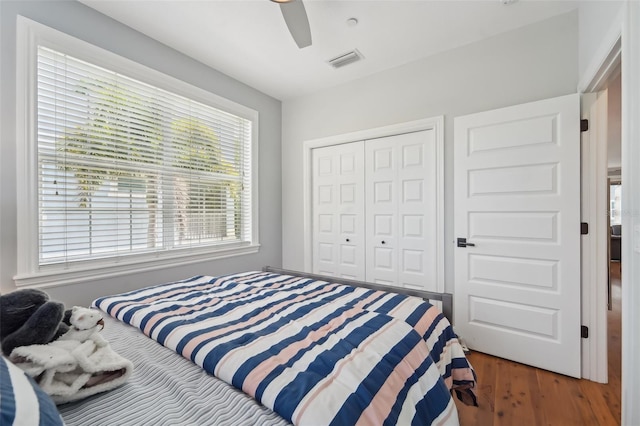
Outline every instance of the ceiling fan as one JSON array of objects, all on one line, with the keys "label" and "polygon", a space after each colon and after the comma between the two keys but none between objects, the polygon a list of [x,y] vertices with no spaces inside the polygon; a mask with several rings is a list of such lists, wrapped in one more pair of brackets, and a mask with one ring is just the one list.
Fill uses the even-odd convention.
[{"label": "ceiling fan", "polygon": [[300,49],[311,45],[312,43],[310,27],[305,7],[302,0],[270,0],[279,4],[285,22],[294,40]]}]

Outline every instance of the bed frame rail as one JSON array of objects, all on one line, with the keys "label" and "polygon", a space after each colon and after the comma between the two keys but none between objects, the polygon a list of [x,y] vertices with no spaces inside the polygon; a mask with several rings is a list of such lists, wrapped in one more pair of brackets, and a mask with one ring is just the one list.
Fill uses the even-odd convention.
[{"label": "bed frame rail", "polygon": [[394,287],[387,286],[368,282],[337,277],[328,276],[266,266],[261,269],[265,272],[269,272],[286,275],[290,275],[332,282],[357,287],[361,287],[379,291],[391,292],[406,295],[418,297],[426,301],[435,300],[442,302],[442,312],[451,324],[453,320],[453,298],[451,293],[442,293],[412,289],[408,288]]}]

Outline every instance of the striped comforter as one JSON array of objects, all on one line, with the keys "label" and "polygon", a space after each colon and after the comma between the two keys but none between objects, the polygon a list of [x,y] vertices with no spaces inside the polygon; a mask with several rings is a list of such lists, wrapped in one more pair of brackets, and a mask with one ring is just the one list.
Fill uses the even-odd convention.
[{"label": "striped comforter", "polygon": [[218,277],[198,276],[185,280],[98,299],[93,304],[115,318],[139,328],[148,336],[188,358],[212,374],[242,390],[292,423],[302,425],[337,424],[458,424],[457,413],[449,389],[456,389],[462,400],[474,402],[475,377],[448,322],[435,307],[416,298],[292,276],[261,272],[248,272]]}]

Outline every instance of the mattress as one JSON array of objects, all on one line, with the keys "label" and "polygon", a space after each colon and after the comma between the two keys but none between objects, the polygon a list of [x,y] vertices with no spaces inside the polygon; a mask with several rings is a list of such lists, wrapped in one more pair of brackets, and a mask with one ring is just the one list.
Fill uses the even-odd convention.
[{"label": "mattress", "polygon": [[126,384],[114,390],[92,396],[82,400],[57,406],[66,426],[103,426],[149,425],[159,426],[192,425],[218,425],[222,426],[255,425],[289,425],[282,418],[247,395],[206,372],[190,361],[145,336],[136,328],[104,315],[105,327],[101,333],[116,352],[132,361],[136,368]]},{"label": "mattress", "polygon": [[[203,368],[207,372],[244,391],[254,406],[242,414],[263,415],[261,403],[279,414],[281,418],[296,424],[405,424],[457,424],[457,414],[450,392],[453,388],[466,403],[475,403],[475,374],[466,359],[449,323],[436,308],[417,298],[293,276],[254,271],[218,277],[201,276],[95,300],[95,306],[124,322],[136,326],[152,339],[155,350],[144,349],[139,357],[148,358],[158,350],[170,349]],[[249,424],[275,424],[272,420],[252,418]],[[162,375],[169,370],[160,363],[155,374]],[[203,418],[185,423],[214,424]],[[148,396],[150,407],[161,405],[152,396]],[[209,398],[209,392],[200,392],[200,399]],[[228,393],[233,389],[214,382]],[[71,415],[74,410],[65,408],[64,416]],[[233,414],[245,411],[237,406]],[[232,418],[238,424],[245,424],[243,420]],[[174,385],[174,392],[182,388]]]}]

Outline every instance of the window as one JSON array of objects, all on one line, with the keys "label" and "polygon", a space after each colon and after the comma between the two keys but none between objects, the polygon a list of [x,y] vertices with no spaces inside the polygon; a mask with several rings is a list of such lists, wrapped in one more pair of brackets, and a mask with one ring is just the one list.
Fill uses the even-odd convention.
[{"label": "window", "polygon": [[[91,60],[108,53],[80,42],[84,49],[70,47],[68,51],[40,36],[25,61],[35,71],[33,80],[25,82],[35,101],[27,109],[31,118],[24,118],[31,149],[27,149],[27,178],[25,206],[32,205],[37,213],[24,223],[23,234],[31,238],[30,259],[21,269],[26,274],[66,270],[82,270],[161,259],[190,257],[233,254],[243,247],[256,247],[252,191],[252,151],[257,114],[156,72],[154,83],[143,77],[152,71],[110,54],[101,64]],[[42,29],[39,24],[28,21],[29,30]],[[81,53],[88,50],[87,60]]]},{"label": "window", "polygon": [[611,183],[610,186],[610,225],[621,225],[622,202],[621,198],[622,192],[622,185],[619,183]]}]

